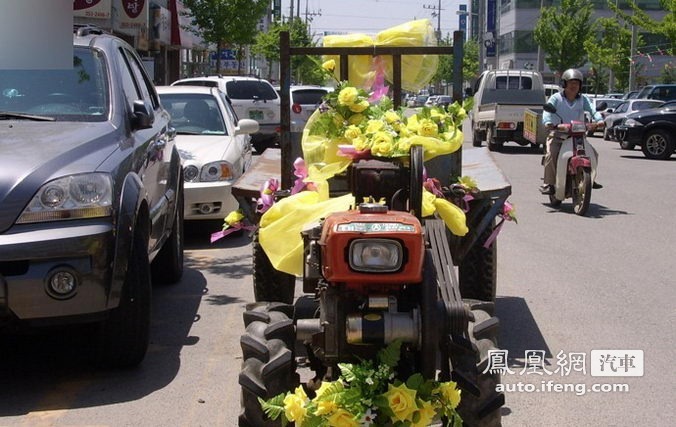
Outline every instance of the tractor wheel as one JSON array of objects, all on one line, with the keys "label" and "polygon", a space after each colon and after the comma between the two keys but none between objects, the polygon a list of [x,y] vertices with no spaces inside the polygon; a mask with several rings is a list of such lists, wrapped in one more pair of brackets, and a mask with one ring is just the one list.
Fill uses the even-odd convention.
[{"label": "tractor wheel", "polygon": [[459,274],[459,286],[462,297],[486,301],[495,301],[497,280],[497,239],[493,241],[490,247],[486,248],[483,247],[484,242],[488,239],[493,231],[494,219],[490,226],[485,229],[470,250],[467,253],[458,268]]},{"label": "tractor wheel", "polygon": [[500,382],[500,372],[491,372],[487,369],[489,365],[489,351],[497,350],[496,344],[499,325],[498,319],[490,314],[493,310],[493,303],[473,300],[462,300],[469,305],[474,318],[469,322],[468,327],[471,348],[457,349],[449,356],[453,367],[452,378],[463,391],[460,403],[457,409],[463,420],[463,426],[480,427],[499,427],[501,423],[501,408],[505,402],[504,394],[496,391],[496,387]]},{"label": "tractor wheel", "polygon": [[277,303],[264,303],[248,304],[243,316],[246,329],[240,340],[243,357],[242,367],[239,376],[239,383],[241,387],[241,409],[238,426],[243,427],[273,427],[281,426],[281,420],[271,420],[266,417],[257,398],[266,400],[296,388],[300,383],[300,376],[296,373],[295,350],[295,330],[293,322],[293,306]]},{"label": "tractor wheel", "polygon": [[418,219],[422,218],[423,181],[424,167],[423,154],[423,150],[422,146],[412,146],[410,154],[411,162],[410,166],[409,201],[409,211],[413,213]]},{"label": "tractor wheel", "polygon": [[295,284],[296,279],[295,276],[276,270],[272,265],[267,255],[260,244],[258,230],[254,234],[252,239],[253,273],[252,271],[255,301],[259,302],[261,301],[280,302],[288,304],[292,303],[294,298]]}]

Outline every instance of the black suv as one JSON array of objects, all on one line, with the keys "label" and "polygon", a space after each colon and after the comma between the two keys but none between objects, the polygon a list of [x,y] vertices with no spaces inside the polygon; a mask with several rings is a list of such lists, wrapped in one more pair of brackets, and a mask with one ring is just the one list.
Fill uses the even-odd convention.
[{"label": "black suv", "polygon": [[183,198],[181,164],[169,124],[170,116],[164,108],[138,56],[128,44],[95,28],[75,27],[73,51],[73,68],[65,70],[0,70],[0,260],[0,327],[18,324],[32,326],[97,322],[98,361],[105,366],[122,367],[137,365],[144,358],[149,340],[152,281],[175,282],[181,278],[183,271]]}]

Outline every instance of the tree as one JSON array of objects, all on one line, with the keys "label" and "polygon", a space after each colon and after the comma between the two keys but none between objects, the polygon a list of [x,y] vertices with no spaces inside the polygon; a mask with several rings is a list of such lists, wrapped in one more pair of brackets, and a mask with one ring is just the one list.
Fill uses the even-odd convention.
[{"label": "tree", "polygon": [[604,70],[609,70],[612,74],[613,78],[611,80],[617,79],[617,84],[613,81],[608,81],[608,88],[612,90],[616,86],[624,90],[628,85],[631,36],[631,31],[628,29],[616,19],[610,18],[599,18],[597,23],[600,30],[596,38],[587,40],[584,45],[593,68],[597,71],[596,75],[599,77],[604,74]]},{"label": "tree", "polygon": [[587,56],[584,46],[585,41],[593,36],[595,27],[590,20],[593,9],[592,3],[585,0],[561,0],[560,6],[544,7],[534,30],[534,39],[545,52],[545,61],[552,70],[560,74],[568,68],[577,68],[583,66],[587,60]]},{"label": "tree", "polygon": [[[280,39],[279,34],[283,31],[289,31],[290,44],[295,47],[314,47],[315,45],[308,30],[308,25],[302,20],[298,19],[294,19],[283,23],[274,22],[267,33],[260,32],[255,39],[255,43],[252,47],[252,52],[265,58],[270,66],[267,68],[271,70],[272,63],[280,60],[280,52],[279,45]],[[319,60],[318,56],[314,61],[306,56],[295,55],[291,57],[292,76],[295,76],[296,83],[315,84],[324,84],[324,75],[316,65]]]},{"label": "tree", "polygon": [[665,46],[665,49],[669,55],[676,55],[676,0],[660,0],[661,8],[668,12],[661,21],[654,20],[636,4],[635,0],[626,0],[633,13],[629,14],[619,9],[613,0],[608,2],[609,8],[626,21],[643,29],[648,33],[662,35],[669,41],[670,46]]},{"label": "tree", "polygon": [[[192,26],[189,30],[193,32],[209,43],[217,45],[217,57],[220,57],[221,50],[227,46],[235,46],[238,50],[237,54],[240,62],[243,55],[243,46],[252,44],[258,29],[258,23],[265,14],[270,4],[269,0],[183,0],[184,5],[190,10],[189,16]],[[217,61],[216,74],[220,73],[220,61]]]}]

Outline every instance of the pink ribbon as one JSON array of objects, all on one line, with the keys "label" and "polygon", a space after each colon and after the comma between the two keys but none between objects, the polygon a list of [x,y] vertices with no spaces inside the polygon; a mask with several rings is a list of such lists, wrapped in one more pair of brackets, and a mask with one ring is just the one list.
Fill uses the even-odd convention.
[{"label": "pink ribbon", "polygon": [[261,196],[257,201],[257,212],[262,213],[266,212],[274,203],[274,194],[279,188],[279,180],[275,178],[270,179],[265,181],[261,187],[260,192]]},{"label": "pink ribbon", "polygon": [[369,102],[372,103],[378,102],[381,98],[387,94],[389,90],[389,87],[385,85],[385,70],[384,63],[381,57],[377,56],[374,61],[375,67],[375,78],[374,83],[372,87],[372,91],[368,99]]},{"label": "pink ribbon", "polygon": [[213,243],[218,240],[225,237],[230,234],[242,229],[244,230],[251,231],[256,229],[256,226],[244,225],[241,221],[228,227],[227,229],[212,233],[210,239],[210,243]]},{"label": "pink ribbon", "polygon": [[517,222],[515,217],[513,214],[513,207],[510,202],[505,201],[503,205],[503,210],[498,215],[501,219],[491,234],[483,245],[484,248],[488,249],[497,237],[506,221],[512,221]]}]

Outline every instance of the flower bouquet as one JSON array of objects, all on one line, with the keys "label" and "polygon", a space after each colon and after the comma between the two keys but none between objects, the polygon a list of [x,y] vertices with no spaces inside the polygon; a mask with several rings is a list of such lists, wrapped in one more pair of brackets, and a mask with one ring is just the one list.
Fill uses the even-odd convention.
[{"label": "flower bouquet", "polygon": [[344,363],[338,364],[341,374],[337,381],[323,382],[312,398],[308,397],[304,389],[300,386],[293,391],[278,395],[268,400],[258,399],[265,413],[273,420],[281,419],[283,427],[293,421],[297,427],[318,427],[322,426],[345,427],[370,426],[410,426],[421,427],[444,421],[444,425],[458,427],[462,426],[462,420],[456,411],[461,398],[461,391],[457,389],[455,382],[439,382],[423,378],[421,374],[413,374],[404,381],[396,378],[396,370],[399,360],[401,341],[394,341],[378,353],[376,362],[364,360],[357,364]]}]

